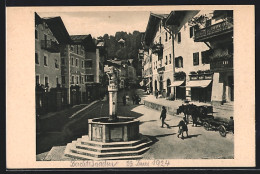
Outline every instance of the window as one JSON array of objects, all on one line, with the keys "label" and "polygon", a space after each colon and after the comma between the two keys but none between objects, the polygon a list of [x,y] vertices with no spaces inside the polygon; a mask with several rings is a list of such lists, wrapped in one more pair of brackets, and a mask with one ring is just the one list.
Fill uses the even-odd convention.
[{"label": "window", "polygon": [[156,70],[157,68],[157,60],[156,62]]},{"label": "window", "polygon": [[210,54],[210,50],[205,51],[201,52],[202,65],[203,64],[209,64],[210,62],[210,57],[209,59]]},{"label": "window", "polygon": [[159,44],[161,44],[161,37],[159,37]]},{"label": "window", "polygon": [[65,65],[65,58],[61,58],[61,64],[64,65]]},{"label": "window", "polygon": [[210,26],[211,24],[211,19],[207,20],[206,21],[206,27]]},{"label": "window", "polygon": [[71,56],[71,65],[74,66],[74,57]]},{"label": "window", "polygon": [[74,84],[74,76],[71,76],[71,84]]},{"label": "window", "polygon": [[79,45],[76,45],[76,52],[78,55],[79,51]]},{"label": "window", "polygon": [[199,65],[199,52],[195,52],[197,53],[193,53],[193,64],[194,66]]},{"label": "window", "polygon": [[39,31],[35,30],[35,39],[38,39],[38,32]]},{"label": "window", "polygon": [[79,76],[76,76],[76,84],[79,84]]},{"label": "window", "polygon": [[92,60],[86,60],[85,63],[85,67],[88,68],[92,68]]},{"label": "window", "polygon": [[49,81],[48,76],[45,76],[44,81],[45,87],[49,86]]},{"label": "window", "polygon": [[179,57],[175,58],[175,67],[178,68],[183,68],[183,59],[180,55]]},{"label": "window", "polygon": [[84,84],[84,78],[85,77],[81,76],[81,83]]},{"label": "window", "polygon": [[57,68],[59,68],[59,64],[57,59],[55,59],[55,68],[59,69]]},{"label": "window", "polygon": [[168,63],[168,59],[166,55],[166,60],[165,64],[167,65]]},{"label": "window", "polygon": [[36,75],[36,85],[39,85],[40,83],[40,75]]},{"label": "window", "polygon": [[194,28],[192,27],[190,27],[190,38],[192,38],[194,34]]},{"label": "window", "polygon": [[165,32],[165,41],[166,43],[168,39],[167,32]]},{"label": "window", "polygon": [[181,41],[181,32],[179,32],[178,35],[178,43],[182,42]]},{"label": "window", "polygon": [[154,63],[154,70],[155,68],[155,61]]},{"label": "window", "polygon": [[78,59],[76,57],[76,61],[75,64],[77,68],[78,66]]},{"label": "window", "polygon": [[59,84],[59,79],[60,78],[56,77],[56,84]]},{"label": "window", "polygon": [[170,31],[169,36],[169,41],[171,39],[171,35],[172,33]]},{"label": "window", "polygon": [[169,54],[169,64],[171,64],[171,54]]},{"label": "window", "polygon": [[47,56],[44,56],[44,66],[48,66],[48,60]]},{"label": "window", "polygon": [[65,76],[62,76],[62,84],[65,84]]},{"label": "window", "polygon": [[84,68],[84,60],[82,60],[81,63],[81,67]]},{"label": "window", "polygon": [[94,82],[94,75],[86,75],[87,79],[85,80],[88,82]]},{"label": "window", "polygon": [[38,53],[35,53],[35,63],[38,64],[39,64],[39,60]]},{"label": "window", "polygon": [[72,44],[70,47],[71,52],[72,51],[74,51],[74,46]]}]

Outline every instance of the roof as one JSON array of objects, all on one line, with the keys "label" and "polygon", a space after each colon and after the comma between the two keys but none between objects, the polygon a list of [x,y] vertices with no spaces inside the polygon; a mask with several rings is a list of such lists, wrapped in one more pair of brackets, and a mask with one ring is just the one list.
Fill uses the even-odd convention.
[{"label": "roof", "polygon": [[43,22],[40,16],[35,12],[35,25],[42,24]]},{"label": "roof", "polygon": [[150,13],[150,15],[146,29],[144,39],[146,45],[150,45],[150,44],[153,40],[155,36],[155,34],[157,30],[159,22],[164,19],[169,15],[167,14],[160,14]]},{"label": "roof", "polygon": [[105,43],[103,42],[99,42],[97,45],[97,47],[104,47]]},{"label": "roof", "polygon": [[187,12],[200,12],[198,11],[192,10],[186,11],[188,10],[183,10],[181,11],[171,11],[171,12],[167,18],[166,17],[165,23],[166,25],[170,25],[174,26],[179,27],[181,22],[183,19],[183,18]]},{"label": "roof", "polygon": [[87,50],[92,50],[93,52],[96,48],[96,47],[91,35],[89,34],[87,35],[70,35],[70,37],[73,42],[73,44],[80,44],[84,45]]},{"label": "roof", "polygon": [[48,26],[57,40],[58,40],[58,42],[62,44],[66,44],[71,43],[71,40],[69,35],[61,18],[61,17],[57,16],[59,17],[43,18],[42,19]]},{"label": "roof", "polygon": [[124,41],[122,38],[117,42],[120,42],[125,43],[125,39]]}]

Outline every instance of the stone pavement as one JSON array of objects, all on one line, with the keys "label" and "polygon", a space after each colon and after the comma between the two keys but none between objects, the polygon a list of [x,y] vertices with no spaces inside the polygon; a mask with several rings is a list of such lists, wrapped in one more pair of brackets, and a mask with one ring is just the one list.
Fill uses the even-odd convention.
[{"label": "stone pavement", "polygon": [[[184,104],[184,101],[180,100],[170,101],[172,100],[167,100],[164,98],[157,98],[153,95],[143,95],[142,97],[142,101],[146,106],[160,111],[162,106],[165,106],[171,115],[173,115],[177,116],[176,113],[177,110],[180,105]],[[233,109],[233,103],[228,103],[220,106],[213,106],[213,116],[220,119],[228,121],[227,120],[231,117],[229,116],[233,116],[235,120]],[[205,103],[201,102],[191,101],[190,104],[194,103],[192,104],[199,106],[205,105],[210,106],[212,105],[209,103]],[[139,94],[144,93],[143,91],[139,90]]]}]

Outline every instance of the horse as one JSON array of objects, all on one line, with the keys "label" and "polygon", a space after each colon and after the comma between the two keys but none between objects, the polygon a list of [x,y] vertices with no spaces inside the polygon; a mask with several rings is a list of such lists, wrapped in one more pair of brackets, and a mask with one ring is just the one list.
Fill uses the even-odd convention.
[{"label": "horse", "polygon": [[193,109],[196,105],[191,104],[185,105],[182,104],[177,110],[177,114],[179,114],[183,112],[187,123],[189,123],[189,116],[188,118],[189,114],[191,116],[193,112],[194,109]]}]

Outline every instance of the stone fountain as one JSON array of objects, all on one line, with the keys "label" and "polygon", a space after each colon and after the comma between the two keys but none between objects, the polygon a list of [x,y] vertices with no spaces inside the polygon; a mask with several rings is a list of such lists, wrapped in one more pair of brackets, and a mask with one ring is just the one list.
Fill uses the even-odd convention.
[{"label": "stone fountain", "polygon": [[117,74],[116,69],[112,66],[107,73],[109,80],[108,93],[109,91],[109,117],[105,117],[90,119],[88,121],[88,135],[83,136],[75,141],[71,143],[67,144],[64,154],[65,156],[83,160],[89,159],[90,160],[105,160],[138,159],[142,158],[142,154],[149,149],[149,145],[151,144],[151,140],[147,137],[144,136],[139,133],[139,120],[131,117],[127,117],[117,116],[117,94],[118,88],[117,81]]}]

